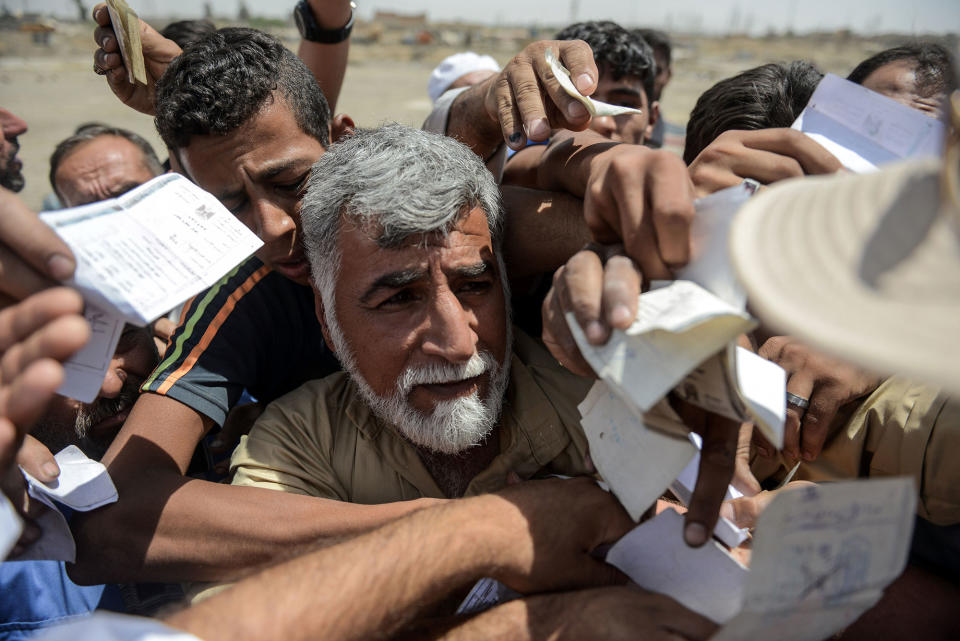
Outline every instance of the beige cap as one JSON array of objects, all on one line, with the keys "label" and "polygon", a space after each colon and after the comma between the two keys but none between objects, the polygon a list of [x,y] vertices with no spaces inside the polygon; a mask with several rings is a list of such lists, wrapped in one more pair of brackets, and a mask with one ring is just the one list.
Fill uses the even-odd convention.
[{"label": "beige cap", "polygon": [[[872,174],[801,178],[779,184],[753,197],[738,213],[730,235],[733,263],[748,294],[751,310],[770,328],[800,338],[818,348],[881,373],[900,374],[943,386],[954,393],[960,393],[960,209],[954,196],[941,199],[941,162],[933,160],[897,164]],[[960,166],[948,151],[951,179],[955,179]]]}]

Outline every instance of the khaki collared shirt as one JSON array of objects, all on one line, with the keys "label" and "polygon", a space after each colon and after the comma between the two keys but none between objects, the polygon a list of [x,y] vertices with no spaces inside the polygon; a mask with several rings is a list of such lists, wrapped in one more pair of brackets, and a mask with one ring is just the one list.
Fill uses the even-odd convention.
[{"label": "khaki collared shirt", "polygon": [[[442,492],[421,461],[414,447],[393,429],[374,416],[345,372],[307,383],[271,404],[234,452],[231,463],[234,485],[254,486],[362,504],[374,504],[425,497],[445,498]],[[593,381],[572,374],[560,367],[541,344],[517,330],[510,377],[499,426],[501,451],[488,468],[476,475],[467,488],[466,496],[498,490],[505,485],[508,472],[515,472],[523,479],[550,474],[575,475],[589,473],[586,464],[587,442],[582,431],[577,405],[585,396]]]},{"label": "khaki collared shirt", "polygon": [[[960,402],[947,397],[940,388],[916,383],[895,375],[886,380],[870,395],[860,403],[852,403],[841,411],[831,425],[831,433],[818,459],[811,463],[802,463],[796,478],[814,481],[828,481],[864,477],[907,475],[914,477],[918,491],[917,514],[937,525],[949,525],[960,523]],[[752,467],[758,479],[779,475],[770,473],[779,463],[770,464],[769,460],[758,459]]]}]

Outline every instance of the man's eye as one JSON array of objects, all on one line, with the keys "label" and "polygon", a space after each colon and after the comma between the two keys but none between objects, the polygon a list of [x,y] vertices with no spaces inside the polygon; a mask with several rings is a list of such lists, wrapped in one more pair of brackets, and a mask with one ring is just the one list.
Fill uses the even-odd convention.
[{"label": "man's eye", "polygon": [[492,282],[488,280],[480,280],[476,281],[469,281],[461,285],[460,291],[466,293],[483,293],[489,291],[492,286]]},{"label": "man's eye", "polygon": [[293,193],[300,193],[306,186],[307,180],[309,176],[309,172],[308,172],[298,177],[297,179],[291,182],[277,184],[277,188],[283,191]]},{"label": "man's eye", "polygon": [[386,309],[392,307],[400,306],[416,300],[414,293],[408,290],[401,290],[380,303],[377,307],[379,309]]}]

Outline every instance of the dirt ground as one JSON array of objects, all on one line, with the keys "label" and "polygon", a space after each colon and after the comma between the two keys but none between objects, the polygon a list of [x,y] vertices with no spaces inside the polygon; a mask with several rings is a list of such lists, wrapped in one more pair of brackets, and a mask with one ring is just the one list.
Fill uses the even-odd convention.
[{"label": "dirt ground", "polygon": [[[150,118],[124,107],[109,91],[105,81],[92,72],[92,24],[61,24],[48,46],[33,44],[27,34],[6,31],[0,39],[0,104],[26,120],[31,130],[20,138],[26,185],[22,195],[28,205],[38,209],[49,191],[48,159],[57,142],[71,134],[78,124],[95,120],[134,130],[162,149]],[[662,109],[671,122],[683,125],[698,96],[714,82],[747,68],[766,62],[805,58],[818,64],[822,70],[845,75],[859,60],[899,40],[895,38],[865,40],[850,36],[835,35],[818,37],[765,39],[678,37],[675,42],[674,79],[665,91]],[[350,63],[337,111],[350,114],[360,126],[372,126],[388,120],[418,126],[431,108],[425,85],[432,67],[455,49],[436,46],[390,44],[353,44]],[[504,63],[517,51],[504,48],[482,49]],[[296,46],[295,33],[288,29],[279,34],[292,47]]]}]

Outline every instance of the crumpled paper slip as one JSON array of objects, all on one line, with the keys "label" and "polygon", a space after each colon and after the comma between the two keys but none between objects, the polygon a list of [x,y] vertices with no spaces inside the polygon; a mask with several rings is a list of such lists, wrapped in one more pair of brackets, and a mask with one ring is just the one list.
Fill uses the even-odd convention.
[{"label": "crumpled paper slip", "polygon": [[69,445],[54,456],[61,471],[57,479],[48,484],[37,480],[25,471],[23,473],[28,482],[30,495],[36,497],[45,496],[78,511],[89,511],[116,501],[118,497],[118,493],[104,465],[97,461],[90,459],[75,445]]},{"label": "crumpled paper slip", "polygon": [[641,114],[642,110],[633,108],[613,105],[584,96],[575,87],[570,77],[570,71],[561,64],[550,47],[545,50],[545,59],[563,89],[572,97],[581,102],[593,117],[601,116],[614,116],[624,114]]},{"label": "crumpled paper slip", "polygon": [[[602,380],[597,380],[579,407],[582,417],[581,424],[588,440],[591,460],[604,480],[634,521],[638,521],[644,513],[656,500],[696,453],[696,449],[685,433],[687,429],[666,402],[658,404],[648,415],[660,415],[664,422],[672,422],[679,426],[680,433],[666,433],[661,429],[651,429],[644,419],[634,414]],[[644,460],[647,452],[656,452],[656,460]]]},{"label": "crumpled paper slip", "polygon": [[75,445],[70,445],[54,456],[60,469],[60,476],[50,484],[43,483],[21,469],[26,480],[29,496],[49,507],[38,519],[37,523],[43,533],[40,539],[30,546],[22,555],[18,556],[18,560],[61,560],[74,563],[76,555],[76,548],[67,520],[53,502],[58,502],[77,511],[89,511],[117,501],[118,493],[106,469],[102,464],[87,457]]},{"label": "crumpled paper slip", "polygon": [[568,324],[583,356],[599,377],[605,380],[628,404],[632,404],[641,413],[647,412],[689,373],[711,356],[722,350],[740,334],[752,330],[757,324],[747,313],[721,300],[695,283],[688,281],[673,281],[670,285],[640,295],[637,316],[632,325],[624,331],[615,329],[605,345],[590,345],[572,312],[567,314]]}]

